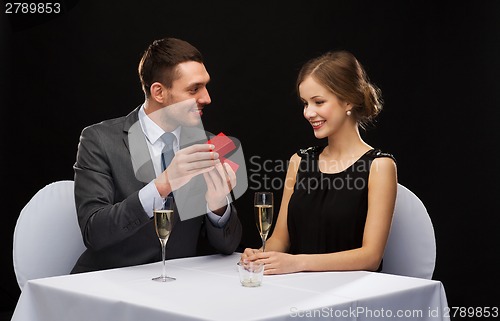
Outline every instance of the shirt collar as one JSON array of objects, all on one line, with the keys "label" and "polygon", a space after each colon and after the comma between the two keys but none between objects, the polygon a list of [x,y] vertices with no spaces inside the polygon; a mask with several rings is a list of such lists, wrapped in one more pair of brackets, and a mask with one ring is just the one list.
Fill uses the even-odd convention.
[{"label": "shirt collar", "polygon": [[[145,112],[144,107],[144,103],[139,110],[138,116],[143,131],[150,144],[154,145],[160,138],[165,132],[162,128],[157,125]],[[177,144],[179,144],[180,138],[181,126],[178,126],[175,130],[170,133],[174,134],[177,140]],[[174,145],[175,147],[175,142]]]}]

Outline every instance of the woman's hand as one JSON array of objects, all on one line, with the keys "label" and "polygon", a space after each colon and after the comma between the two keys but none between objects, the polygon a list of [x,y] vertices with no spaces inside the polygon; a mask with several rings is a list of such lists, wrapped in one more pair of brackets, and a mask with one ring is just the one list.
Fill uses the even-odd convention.
[{"label": "woman's hand", "polygon": [[265,252],[259,250],[247,248],[241,255],[241,260],[244,263],[254,261],[265,263],[264,270],[265,275],[281,274],[285,274],[298,272],[302,271],[301,256],[293,255],[287,253],[271,251]]},{"label": "woman's hand", "polygon": [[261,250],[256,249],[246,248],[242,254],[241,255],[240,262],[245,263],[251,262],[255,260],[256,260],[255,254],[259,252],[261,252]]}]

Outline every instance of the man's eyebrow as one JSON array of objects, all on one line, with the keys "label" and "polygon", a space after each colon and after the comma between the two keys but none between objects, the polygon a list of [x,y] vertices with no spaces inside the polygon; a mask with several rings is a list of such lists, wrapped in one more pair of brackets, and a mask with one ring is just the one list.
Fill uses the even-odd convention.
[{"label": "man's eyebrow", "polygon": [[206,82],[195,82],[188,84],[187,88],[188,86],[188,88],[200,86],[206,86],[210,81],[210,80]]}]

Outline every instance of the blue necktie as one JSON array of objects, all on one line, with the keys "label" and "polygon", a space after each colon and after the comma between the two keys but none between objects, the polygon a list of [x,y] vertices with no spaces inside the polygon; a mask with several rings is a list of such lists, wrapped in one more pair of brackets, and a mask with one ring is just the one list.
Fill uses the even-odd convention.
[{"label": "blue necktie", "polygon": [[161,167],[162,173],[168,167],[172,160],[174,156],[173,143],[176,139],[175,135],[169,132],[165,132],[161,137],[161,138],[165,144],[164,148],[162,149],[161,158]]}]

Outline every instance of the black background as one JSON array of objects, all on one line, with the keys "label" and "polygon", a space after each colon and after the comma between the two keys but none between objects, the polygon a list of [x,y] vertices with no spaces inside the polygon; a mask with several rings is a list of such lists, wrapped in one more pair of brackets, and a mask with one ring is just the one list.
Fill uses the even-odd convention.
[{"label": "black background", "polygon": [[[74,178],[72,170],[80,132],[83,127],[102,120],[125,115],[144,100],[137,75],[137,65],[143,51],[155,39],[171,35],[193,43],[204,55],[212,80],[209,86],[212,102],[203,115],[205,129],[237,137],[242,143],[251,180],[249,190],[236,203],[244,227],[243,246],[258,246],[259,240],[252,216],[251,195],[265,176],[257,164],[275,166],[286,161],[299,148],[317,144],[310,127],[302,117],[302,109],[293,90],[298,67],[308,59],[331,49],[346,49],[354,53],[365,67],[372,81],[382,89],[385,106],[374,128],[361,134],[368,143],[394,154],[398,162],[399,182],[415,192],[425,204],[433,222],[437,240],[437,258],[434,279],[443,282],[450,307],[500,306],[498,288],[498,222],[499,168],[497,127],[500,120],[499,75],[500,69],[500,1],[468,1],[462,4],[454,1],[300,1],[277,3],[269,1],[63,1],[61,14],[6,14],[4,5],[0,17],[0,100],[2,125],[0,137],[2,200],[0,244],[1,253],[0,310],[5,314],[14,309],[19,293],[12,266],[12,235],[19,212],[39,189],[53,181]],[[276,184],[284,177],[284,169],[278,167],[266,177]],[[281,191],[276,191],[278,205],[281,199]]]}]

